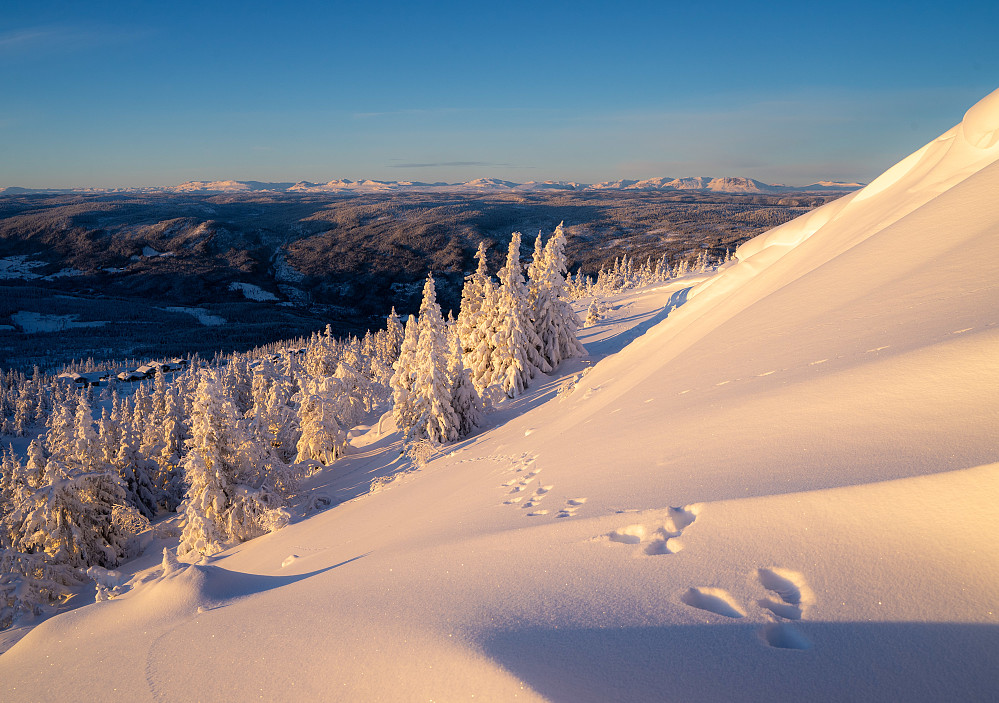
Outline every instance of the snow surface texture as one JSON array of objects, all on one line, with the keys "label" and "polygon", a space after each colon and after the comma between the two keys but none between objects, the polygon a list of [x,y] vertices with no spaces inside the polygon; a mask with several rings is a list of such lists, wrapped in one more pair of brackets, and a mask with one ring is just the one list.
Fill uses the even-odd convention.
[{"label": "snow surface texture", "polygon": [[[314,485],[338,506],[197,565],[143,566],[123,596],[46,620],[0,657],[0,700],[120,699],[125,700],[549,700],[904,701],[992,700],[999,687],[999,392],[999,164],[999,93],[969,110],[966,120],[859,191],[750,241],[738,250],[738,262],[708,280],[624,294],[609,301],[607,317],[582,332],[591,357],[573,360],[491,416],[489,428],[390,482],[399,447],[389,422],[353,439],[355,454],[333,465]],[[668,300],[687,301],[667,315]],[[365,493],[373,477],[383,490]]]}]

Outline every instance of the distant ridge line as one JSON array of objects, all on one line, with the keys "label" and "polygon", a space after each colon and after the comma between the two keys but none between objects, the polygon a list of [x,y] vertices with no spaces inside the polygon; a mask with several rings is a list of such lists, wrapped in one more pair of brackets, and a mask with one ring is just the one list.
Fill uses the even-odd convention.
[{"label": "distant ridge line", "polygon": [[0,188],[0,195],[33,194],[164,193],[249,193],[253,192],[324,193],[430,192],[485,193],[565,191],[586,192],[609,191],[687,191],[752,194],[777,194],[795,192],[849,192],[862,188],[866,184],[850,182],[822,181],[802,186],[769,184],[747,177],[715,177],[698,176],[677,178],[663,177],[640,180],[617,180],[590,184],[567,181],[532,181],[521,183],[491,178],[481,178],[458,183],[335,179],[325,183],[299,182],[267,182],[248,180],[190,181],[174,186],[115,188],[93,188],[39,189],[14,186]]}]

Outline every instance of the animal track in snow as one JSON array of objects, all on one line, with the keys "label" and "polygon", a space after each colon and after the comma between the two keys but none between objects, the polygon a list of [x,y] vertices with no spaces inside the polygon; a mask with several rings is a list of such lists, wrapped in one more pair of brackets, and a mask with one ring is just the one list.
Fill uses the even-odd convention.
[{"label": "animal track in snow", "polygon": [[811,642],[787,621],[801,620],[805,611],[814,601],[814,595],[801,573],[787,569],[773,567],[757,569],[757,576],[760,584],[766,589],[776,595],[779,600],[772,598],[765,598],[758,601],[759,605],[769,611],[776,620],[763,628],[760,635],[768,645],[775,648],[804,650],[811,648]]},{"label": "animal track in snow", "polygon": [[810,641],[795,628],[788,624],[781,622],[766,624],[761,634],[765,642],[771,647],[785,649],[805,650],[810,649],[812,645]]},{"label": "animal track in snow", "polygon": [[780,599],[767,598],[759,600],[759,605],[770,611],[774,615],[785,620],[800,620],[808,606],[814,602],[814,595],[801,574],[791,570],[774,567],[772,568],[760,568],[757,572],[758,580],[763,587],[775,594]]},{"label": "animal track in snow", "polygon": [[[509,493],[517,493],[523,491],[535,480],[536,476],[527,476],[517,481],[513,482],[512,488],[510,489]],[[503,487],[510,487],[511,482],[503,483]]]},{"label": "animal track in snow", "polygon": [[541,500],[554,488],[554,484],[545,486],[539,487],[531,497],[529,501],[522,506],[523,508],[528,509],[533,508],[540,504]]},{"label": "animal track in snow", "polygon": [[745,614],[730,594],[722,588],[702,587],[698,588],[692,587],[687,590],[680,598],[683,604],[730,618],[743,618]]},{"label": "animal track in snow", "polygon": [[566,501],[566,504],[555,517],[562,518],[570,517],[574,516],[579,507],[585,503],[587,499],[583,497],[578,498],[573,498]]},{"label": "animal track in snow", "polygon": [[665,511],[661,521],[647,522],[628,525],[597,538],[623,544],[640,545],[637,554],[654,555],[663,555],[675,553],[681,550],[683,546],[679,539],[683,531],[695,520],[698,506],[694,505],[681,508],[672,507]]}]

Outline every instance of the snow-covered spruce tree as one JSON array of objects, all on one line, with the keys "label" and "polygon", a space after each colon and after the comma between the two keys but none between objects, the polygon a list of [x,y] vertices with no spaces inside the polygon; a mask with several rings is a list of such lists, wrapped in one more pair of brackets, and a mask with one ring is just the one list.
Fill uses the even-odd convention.
[{"label": "snow-covered spruce tree", "polygon": [[590,327],[596,324],[601,318],[600,307],[595,297],[589,305],[586,318],[584,323],[584,327]]},{"label": "snow-covered spruce tree", "polygon": [[426,439],[439,444],[451,442],[458,438],[459,422],[451,403],[451,380],[448,373],[449,346],[440,307],[437,303],[433,275],[428,275],[424,288],[419,317],[418,338],[415,360],[415,377],[409,400],[415,420],[406,433],[406,439]]},{"label": "snow-covered spruce tree", "polygon": [[73,450],[69,458],[73,464],[83,471],[92,471],[106,468],[100,453],[100,445],[96,431],[94,430],[91,406],[85,397],[81,396],[76,408],[74,423],[74,431]]},{"label": "snow-covered spruce tree", "polygon": [[396,311],[393,305],[387,321],[385,333],[382,344],[379,351],[383,361],[391,364],[398,358],[405,335],[404,328]]},{"label": "snow-covered spruce tree", "polygon": [[483,415],[483,403],[471,379],[470,371],[465,368],[463,361],[463,350],[461,341],[456,331],[450,335],[450,351],[448,361],[448,375],[451,381],[451,404],[457,418],[459,438],[468,436],[481,424]]},{"label": "snow-covered spruce tree", "polygon": [[[27,497],[31,491],[27,478],[26,471],[11,446],[2,452],[2,463],[0,463],[0,521]],[[0,547],[4,544],[4,532],[0,529]]]},{"label": "snow-covered spruce tree", "polygon": [[42,486],[44,482],[44,478],[46,461],[42,444],[38,439],[34,439],[29,444],[27,451],[27,458],[24,470],[25,482],[32,489]]},{"label": "snow-covered spruce tree", "polygon": [[537,319],[544,322],[536,322],[541,343],[542,353],[553,369],[563,360],[585,354],[585,350],[577,338],[576,331],[580,325],[578,317],[572,309],[566,288],[565,237],[563,227],[565,223],[560,223],[545,246],[543,256],[543,270],[540,274]]},{"label": "snow-covered spruce tree", "polygon": [[457,322],[457,332],[467,353],[476,347],[474,336],[484,301],[486,297],[486,291],[492,284],[487,267],[485,241],[480,241],[474,258],[478,261],[476,271],[465,278]]},{"label": "snow-covered spruce tree", "polygon": [[74,411],[75,403],[68,400],[64,402],[59,401],[47,419],[47,428],[44,445],[48,455],[60,461],[64,460],[74,452],[74,426],[75,422]]},{"label": "snow-covered spruce tree", "polygon": [[151,462],[142,455],[139,449],[138,436],[131,425],[126,425],[120,428],[118,435],[117,451],[111,463],[122,480],[127,504],[134,506],[146,519],[152,519],[156,513],[160,495],[153,483],[150,473]]},{"label": "snow-covered spruce tree", "polygon": [[154,482],[162,507],[169,512],[174,512],[183,499],[185,491],[183,470],[180,461],[185,434],[184,418],[182,414],[183,403],[178,398],[174,389],[169,389],[166,396],[163,422],[161,426],[162,438],[159,444],[159,452],[153,459],[157,467]]},{"label": "snow-covered spruce tree", "polygon": [[8,548],[0,547],[0,631],[10,627],[22,616],[40,615],[47,607],[63,603],[73,595],[73,589],[82,585],[85,581],[82,571],[68,565],[51,563],[42,554],[26,554]]},{"label": "snow-covered spruce tree", "polygon": [[416,372],[416,352],[419,334],[418,329],[418,322],[416,316],[410,316],[405,325],[404,337],[397,360],[393,364],[394,372],[390,382],[392,390],[393,414],[397,428],[403,432],[404,436],[408,437],[416,420],[412,403],[412,390],[415,384]]},{"label": "snow-covered spruce tree", "polygon": [[340,351],[336,340],[333,336],[331,328],[328,324],[323,335],[313,335],[306,346],[304,367],[309,376],[313,378],[322,378],[334,374]]},{"label": "snow-covered spruce tree", "polygon": [[249,417],[251,434],[255,441],[265,444],[270,447],[280,461],[286,464],[295,461],[297,443],[300,435],[298,417],[292,400],[297,388],[295,381],[266,362],[256,369],[254,375],[254,405]]},{"label": "snow-covered spruce tree", "polygon": [[315,462],[328,466],[345,453],[348,445],[347,436],[337,418],[337,401],[336,392],[340,385],[331,377],[315,380],[304,378],[300,380],[299,403],[299,419],[301,433],[296,446],[298,463]]},{"label": "snow-covered spruce tree", "polygon": [[28,554],[45,554],[48,562],[76,567],[100,566],[112,569],[125,554],[127,535],[112,517],[113,506],[124,504],[124,494],[119,477],[111,470],[72,473],[56,460],[49,458],[42,486],[32,492],[3,520],[7,541],[14,550]]},{"label": "snow-covered spruce tree", "polygon": [[527,295],[527,290],[521,270],[519,255],[521,235],[518,231],[512,237],[505,266],[499,273],[500,284],[498,297],[497,318],[493,340],[494,352],[492,356],[492,383],[498,386],[509,397],[515,397],[524,391],[533,377],[540,371],[546,373],[552,369],[539,352],[540,343],[531,318]]},{"label": "snow-covered spruce tree", "polygon": [[185,520],[177,556],[189,558],[211,555],[223,550],[230,542],[252,538],[278,528],[287,522],[288,514],[279,505],[275,495],[268,487],[252,480],[260,468],[247,461],[246,437],[236,405],[227,390],[210,369],[202,369],[191,419],[191,438],[188,442],[189,450],[184,462],[185,476],[189,487],[182,509]]},{"label": "snow-covered spruce tree", "polygon": [[463,363],[468,370],[475,389],[481,395],[493,382],[492,358],[495,351],[494,340],[499,317],[499,289],[488,274],[486,263],[485,244],[481,241],[476,256],[478,260],[477,271],[466,279],[463,289],[461,306],[456,326],[457,332],[462,344],[464,356]]}]

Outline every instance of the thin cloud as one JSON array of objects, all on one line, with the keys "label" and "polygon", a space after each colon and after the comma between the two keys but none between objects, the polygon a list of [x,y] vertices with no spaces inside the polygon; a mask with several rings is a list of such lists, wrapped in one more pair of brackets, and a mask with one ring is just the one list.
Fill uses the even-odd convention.
[{"label": "thin cloud", "polygon": [[0,33],[0,50],[5,51],[13,51],[46,41],[47,40],[57,38],[59,31],[53,28],[33,28],[29,29],[16,30]]},{"label": "thin cloud", "polygon": [[132,41],[148,35],[148,31],[118,27],[100,26],[75,26],[54,24],[18,29],[0,33],[0,55],[11,57],[24,56],[89,49],[93,47]]}]

